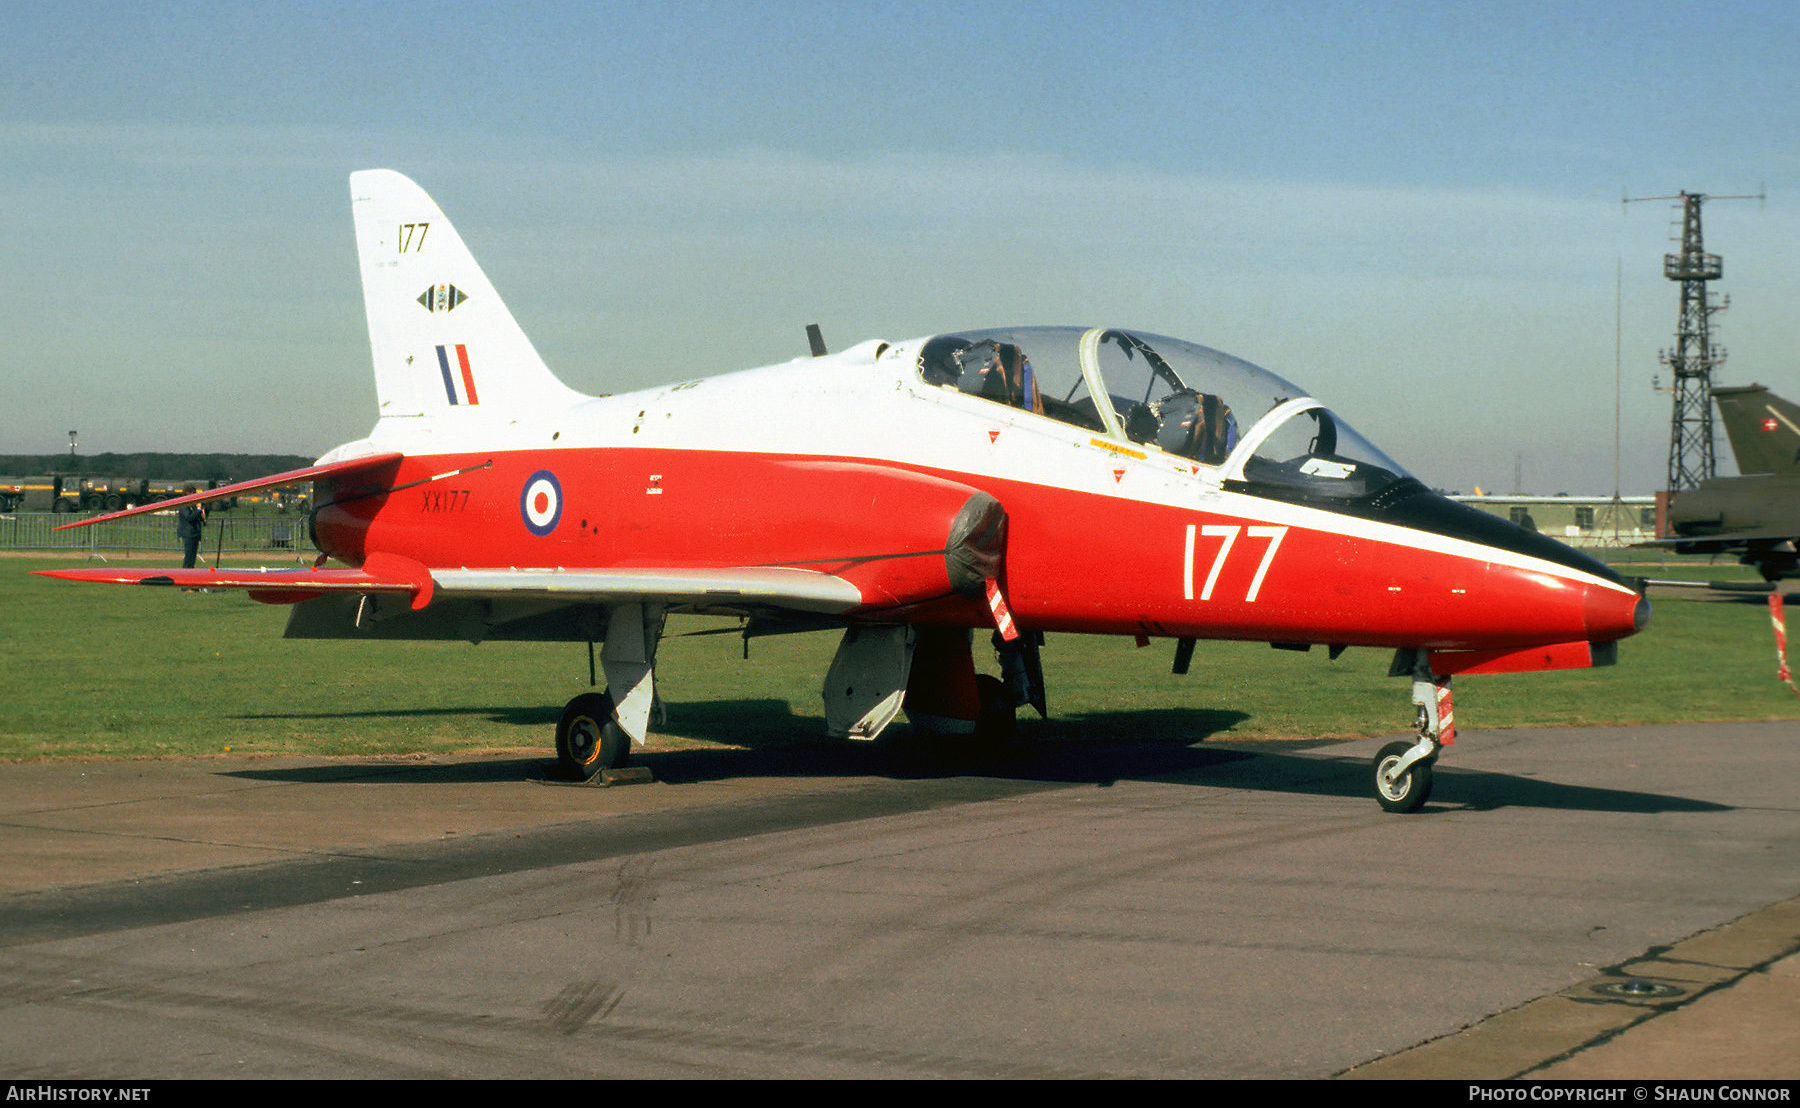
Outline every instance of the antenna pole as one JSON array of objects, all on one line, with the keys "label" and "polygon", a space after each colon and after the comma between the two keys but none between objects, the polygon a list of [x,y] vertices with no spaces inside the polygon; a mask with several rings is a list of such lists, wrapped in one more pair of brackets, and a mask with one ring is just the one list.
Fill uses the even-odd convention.
[{"label": "antenna pole", "polygon": [[1624,369],[1625,255],[1619,255],[1613,261],[1613,521],[1613,532],[1618,535],[1618,487],[1621,483],[1618,468],[1618,452],[1620,448],[1620,375]]}]

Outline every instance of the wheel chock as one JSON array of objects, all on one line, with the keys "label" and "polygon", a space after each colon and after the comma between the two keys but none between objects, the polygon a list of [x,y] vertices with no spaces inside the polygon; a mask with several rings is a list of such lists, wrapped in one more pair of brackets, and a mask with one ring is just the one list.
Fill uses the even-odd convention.
[{"label": "wheel chock", "polygon": [[622,785],[653,783],[655,779],[651,769],[643,766],[627,766],[620,768],[604,768],[588,778],[560,777],[554,775],[555,769],[561,767],[554,767],[543,776],[530,778],[537,784],[554,786],[593,787],[601,788]]}]

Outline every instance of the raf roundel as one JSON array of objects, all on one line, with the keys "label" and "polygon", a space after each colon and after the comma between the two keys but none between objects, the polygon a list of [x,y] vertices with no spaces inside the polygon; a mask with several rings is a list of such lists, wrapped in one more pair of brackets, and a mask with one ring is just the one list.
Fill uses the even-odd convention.
[{"label": "raf roundel", "polygon": [[562,491],[555,475],[547,470],[540,470],[531,475],[524,486],[520,503],[521,514],[527,528],[535,535],[546,536],[555,529],[560,519],[562,508]]}]

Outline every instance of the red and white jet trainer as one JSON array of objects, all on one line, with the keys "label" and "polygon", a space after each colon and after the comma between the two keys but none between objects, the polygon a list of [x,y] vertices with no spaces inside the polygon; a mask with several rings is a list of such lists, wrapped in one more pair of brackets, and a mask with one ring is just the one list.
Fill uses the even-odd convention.
[{"label": "red and white jet trainer", "polygon": [[[972,330],[824,353],[777,365],[602,398],[575,393],[549,371],[437,205],[407,177],[376,169],[349,178],[380,410],[368,438],[333,449],[314,466],[84,522],[92,522],[304,480],[315,484],[311,535],[322,556],[311,570],[55,570],[48,575],[78,580],[248,590],[257,600],[293,604],[287,637],[601,642],[606,693],[575,696],[557,724],[556,750],[567,767],[588,774],[621,763],[652,726],[656,646],[670,611],[745,616],[746,634],[837,627],[843,636],[822,691],[832,733],[872,740],[905,708],[916,731],[1008,734],[1017,704],[1045,709],[1038,645],[1045,631],[1177,638],[1178,672],[1200,638],[1395,649],[1394,675],[1413,678],[1420,738],[1388,745],[1375,759],[1374,786],[1384,808],[1412,811],[1426,800],[1439,747],[1451,741],[1450,674],[1604,665],[1650,615],[1643,595],[1594,558],[1432,493],[1300,388],[1249,363],[1188,342],[1106,327]],[[992,633],[1000,676],[976,675],[973,633]]]}]

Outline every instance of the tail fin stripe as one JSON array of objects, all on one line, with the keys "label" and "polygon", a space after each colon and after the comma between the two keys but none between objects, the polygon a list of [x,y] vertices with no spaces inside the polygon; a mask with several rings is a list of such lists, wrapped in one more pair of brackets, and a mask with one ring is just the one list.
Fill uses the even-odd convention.
[{"label": "tail fin stripe", "polygon": [[473,405],[479,404],[468,357],[466,345],[457,343],[456,349],[462,376],[465,387],[468,404]]},{"label": "tail fin stripe", "polygon": [[458,404],[455,388],[444,345],[437,345],[436,350],[448,403],[453,407]]}]

